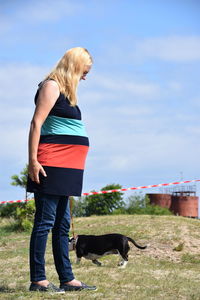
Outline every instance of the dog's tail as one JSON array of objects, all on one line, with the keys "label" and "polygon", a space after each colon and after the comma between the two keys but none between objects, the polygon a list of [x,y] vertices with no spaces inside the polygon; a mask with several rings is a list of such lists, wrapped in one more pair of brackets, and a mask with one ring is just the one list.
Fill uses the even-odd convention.
[{"label": "dog's tail", "polygon": [[148,247],[146,246],[141,246],[136,243],[132,238],[128,237],[127,236],[128,241],[132,242],[136,247],[140,249],[144,249]]}]

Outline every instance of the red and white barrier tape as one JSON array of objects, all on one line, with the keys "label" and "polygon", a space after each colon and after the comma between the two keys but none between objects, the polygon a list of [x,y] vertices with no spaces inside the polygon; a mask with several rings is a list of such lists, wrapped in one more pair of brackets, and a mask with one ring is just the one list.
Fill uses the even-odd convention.
[{"label": "red and white barrier tape", "polygon": [[200,181],[200,180],[189,180],[185,181],[176,182],[160,184],[155,185],[151,185],[135,187],[125,188],[112,190],[108,190],[96,192],[83,193],[82,195],[86,196],[87,195],[105,194],[108,193],[124,191],[133,190],[145,189],[149,188],[165,186],[176,185],[185,183],[198,182]]},{"label": "red and white barrier tape", "polygon": [[[191,180],[176,182],[159,184],[153,185],[142,186],[136,187],[125,188],[119,189],[108,190],[100,191],[96,192],[82,193],[82,196],[93,195],[101,194],[105,194],[109,193],[125,191],[134,190],[147,189],[155,187],[159,187],[166,186],[182,184],[196,182],[200,182],[200,179],[195,179],[197,180]],[[0,204],[15,203],[20,203],[29,201],[29,199],[25,200],[17,200],[5,201],[1,201]]]},{"label": "red and white barrier tape", "polygon": [[5,201],[1,201],[0,204],[14,203],[20,203],[27,202],[32,199],[26,199],[24,200],[15,200]]}]

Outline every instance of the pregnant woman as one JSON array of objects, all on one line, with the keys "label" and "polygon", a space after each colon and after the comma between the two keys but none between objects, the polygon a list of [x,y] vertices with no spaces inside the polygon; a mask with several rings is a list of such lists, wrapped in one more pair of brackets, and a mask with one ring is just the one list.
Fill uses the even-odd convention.
[{"label": "pregnant woman", "polygon": [[[69,200],[69,196],[81,196],[83,176],[85,161],[89,146],[89,141],[81,117],[81,112],[77,104],[77,98],[76,93],[79,81],[84,80],[92,65],[92,57],[85,48],[77,47],[67,51],[55,67],[39,85],[35,98],[36,107],[31,124],[29,136],[29,162],[27,191],[34,193],[35,203],[36,209],[33,229],[30,242],[30,274],[31,280],[30,291],[34,291],[62,293],[66,291],[82,290],[83,289],[95,290],[96,286],[89,286],[75,279],[73,274],[68,251],[68,234],[70,227]],[[55,266],[59,277],[60,285],[60,289],[46,279],[45,269],[45,252],[48,233],[52,228],[52,246]]]}]

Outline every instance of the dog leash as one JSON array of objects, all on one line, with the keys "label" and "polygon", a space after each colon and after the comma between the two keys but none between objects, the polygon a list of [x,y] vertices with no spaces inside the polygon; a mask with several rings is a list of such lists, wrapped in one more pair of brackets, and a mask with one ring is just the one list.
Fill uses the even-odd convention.
[{"label": "dog leash", "polygon": [[73,250],[75,250],[75,242],[76,238],[74,229],[74,225],[73,212],[72,213],[73,209],[73,197],[70,197],[70,211],[71,225],[72,230],[73,242]]},{"label": "dog leash", "polygon": [[72,214],[73,206],[73,199],[74,198],[70,197],[70,216],[71,220],[72,234],[74,239],[75,237],[74,226],[73,213]]}]

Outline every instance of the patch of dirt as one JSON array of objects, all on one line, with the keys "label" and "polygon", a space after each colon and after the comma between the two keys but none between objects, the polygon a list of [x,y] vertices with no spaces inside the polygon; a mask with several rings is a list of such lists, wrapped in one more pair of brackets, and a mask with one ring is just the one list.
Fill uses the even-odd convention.
[{"label": "patch of dirt", "polygon": [[[162,235],[153,236],[150,241],[145,250],[136,249],[136,255],[142,255],[149,256],[156,259],[157,258],[160,260],[169,260],[175,262],[180,262],[182,255],[187,253],[194,256],[200,254],[200,227],[189,227],[188,224],[182,224],[180,228],[180,232],[175,234],[167,228],[162,231]],[[182,251],[176,251],[173,249],[181,244],[183,244]],[[131,257],[132,249],[129,253]],[[144,243],[139,242],[143,245]]]}]

